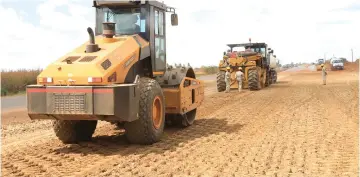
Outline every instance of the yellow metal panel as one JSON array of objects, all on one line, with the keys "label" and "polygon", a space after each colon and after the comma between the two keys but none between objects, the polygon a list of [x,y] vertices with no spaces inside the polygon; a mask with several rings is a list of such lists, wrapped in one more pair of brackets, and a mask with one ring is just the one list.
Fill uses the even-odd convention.
[{"label": "yellow metal panel", "polygon": [[[52,77],[54,82],[45,85],[66,85],[69,78],[76,81],[71,85],[105,85],[109,84],[107,79],[116,71],[116,83],[123,83],[127,73],[133,64],[137,62],[139,58],[139,46],[133,36],[126,36],[116,37],[112,39],[105,39],[101,36],[95,36],[95,43],[99,45],[100,50],[92,53],[85,53],[87,42],[73,50],[49,65],[37,78],[46,77]],[[88,77],[102,77],[102,83],[88,83]],[[135,35],[140,42],[144,47],[149,45],[149,43],[138,35]],[[111,62],[111,66],[105,70],[101,65],[107,59]],[[73,64],[67,64],[66,59],[70,59]],[[84,61],[84,57],[90,57],[89,60]]]},{"label": "yellow metal panel", "polygon": [[166,113],[179,113],[180,111],[180,104],[181,106],[180,97],[180,92],[179,88],[164,88],[163,91],[165,97],[165,101]]},{"label": "yellow metal panel", "polygon": [[[180,108],[181,113],[189,111],[194,109],[199,106],[200,106],[204,99],[204,85],[203,81],[187,77],[185,77],[181,83],[180,85],[181,101],[181,110]],[[195,99],[193,104],[192,102],[192,92],[193,88],[195,91]],[[186,80],[190,80],[191,84],[188,86],[184,87],[185,82]],[[195,83],[197,84],[193,84],[193,82]]]}]

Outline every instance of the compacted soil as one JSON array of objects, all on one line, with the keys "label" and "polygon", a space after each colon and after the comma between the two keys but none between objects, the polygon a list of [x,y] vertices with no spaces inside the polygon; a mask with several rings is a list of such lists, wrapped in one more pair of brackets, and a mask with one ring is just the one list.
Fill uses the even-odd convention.
[{"label": "compacted soil", "polygon": [[159,176],[295,176],[358,176],[358,99],[358,72],[343,71],[339,72],[329,71],[327,85],[322,85],[321,72],[292,70],[281,72],[277,83],[259,91],[244,90],[241,94],[234,90],[229,93],[217,93],[215,80],[207,84],[205,103],[198,109],[196,121],[193,126],[183,129],[171,127],[166,128],[162,141],[149,146],[132,145],[127,142],[122,130],[109,123],[99,122],[92,142],[87,142],[71,145],[64,145],[55,136],[51,126],[51,121],[30,121],[25,112],[18,111],[12,114],[8,112],[3,114],[2,127],[2,161],[1,172],[3,176]]}]

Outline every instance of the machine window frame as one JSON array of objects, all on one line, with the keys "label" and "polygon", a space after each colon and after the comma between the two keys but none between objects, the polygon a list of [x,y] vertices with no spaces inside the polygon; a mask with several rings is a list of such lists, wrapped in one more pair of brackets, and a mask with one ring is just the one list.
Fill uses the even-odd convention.
[{"label": "machine window frame", "polygon": [[[139,18],[137,24],[139,25],[140,29],[140,31],[139,32],[131,33],[118,33],[117,29],[115,32],[115,36],[124,35],[132,35],[136,34],[143,35],[147,33],[148,31],[148,24],[146,12],[146,8],[141,6],[136,6],[132,7],[121,7],[117,9],[122,10],[136,9],[139,11],[138,17]],[[107,10],[113,9],[109,7],[99,7],[95,9],[96,18],[95,23],[95,35],[101,35],[103,30],[102,27],[102,23],[107,21],[106,19],[105,21],[106,14],[105,16],[106,10]],[[107,18],[109,18],[109,19],[113,18],[113,16]],[[112,21],[114,20],[110,20],[108,21]]]},{"label": "machine window frame", "polygon": [[154,31],[155,29],[154,33],[155,31],[155,38],[159,33],[159,17],[158,19],[159,15],[159,10],[155,9],[154,14]]},{"label": "machine window frame", "polygon": [[165,26],[165,17],[166,15],[164,10],[154,7],[154,28],[155,28],[154,32],[155,56],[155,60],[160,62],[166,63],[166,45]]}]

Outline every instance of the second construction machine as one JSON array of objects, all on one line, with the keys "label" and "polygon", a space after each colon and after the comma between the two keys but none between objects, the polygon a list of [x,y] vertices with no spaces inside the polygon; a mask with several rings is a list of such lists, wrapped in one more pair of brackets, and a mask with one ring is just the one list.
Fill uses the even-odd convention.
[{"label": "second construction machine", "polygon": [[318,59],[316,65],[316,69],[317,71],[321,71],[322,70],[321,65],[324,64],[325,64],[325,60],[323,59]]},{"label": "second construction machine", "polygon": [[[241,67],[244,73],[243,88],[248,88],[251,90],[260,90],[260,89],[268,86],[277,81],[276,61],[271,61],[276,59],[276,55],[273,55],[273,51],[271,48],[267,48],[267,43],[251,43],[251,40],[249,43],[235,44],[228,44],[229,49],[228,53],[224,52],[224,58],[220,62],[219,67],[219,71],[217,75],[217,88],[218,92],[225,91],[226,87],[225,80],[225,76],[226,68],[230,66],[231,80],[230,88],[238,88],[238,86],[235,74],[239,67]],[[246,49],[245,51],[236,51],[232,50],[236,47],[242,47]]]},{"label": "second construction machine", "polygon": [[178,19],[174,9],[158,1],[93,1],[96,12],[96,20],[95,35],[92,29],[88,28],[90,40],[52,63],[40,73],[37,79],[37,84],[27,86],[27,102],[28,114],[31,119],[50,119],[54,120],[53,128],[57,137],[64,143],[73,143],[91,140],[93,134],[99,120],[111,122],[125,129],[125,135],[131,143],[144,144],[151,144],[159,141],[163,133],[165,123],[165,119],[184,127],[192,125],[195,119],[197,107],[201,104],[204,98],[204,89],[202,81],[196,79],[193,69],[184,67],[176,68],[167,67],[166,48],[166,12],[171,12],[171,24],[177,26]]}]

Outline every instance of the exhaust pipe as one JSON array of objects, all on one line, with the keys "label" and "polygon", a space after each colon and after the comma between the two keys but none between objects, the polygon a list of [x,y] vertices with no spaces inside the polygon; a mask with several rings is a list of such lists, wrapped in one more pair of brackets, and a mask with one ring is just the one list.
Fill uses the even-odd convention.
[{"label": "exhaust pipe", "polygon": [[95,44],[94,34],[93,30],[89,27],[87,29],[89,36],[90,40],[90,44]]},{"label": "exhaust pipe", "polygon": [[89,36],[89,41],[90,45],[89,43],[86,47],[86,53],[91,53],[96,52],[100,50],[97,44],[95,44],[95,38],[94,33],[92,29],[93,28],[88,27],[87,29]]},{"label": "exhaust pipe", "polygon": [[113,22],[104,22],[103,25],[103,35],[107,38],[113,38],[113,37],[115,34],[115,23]]}]

